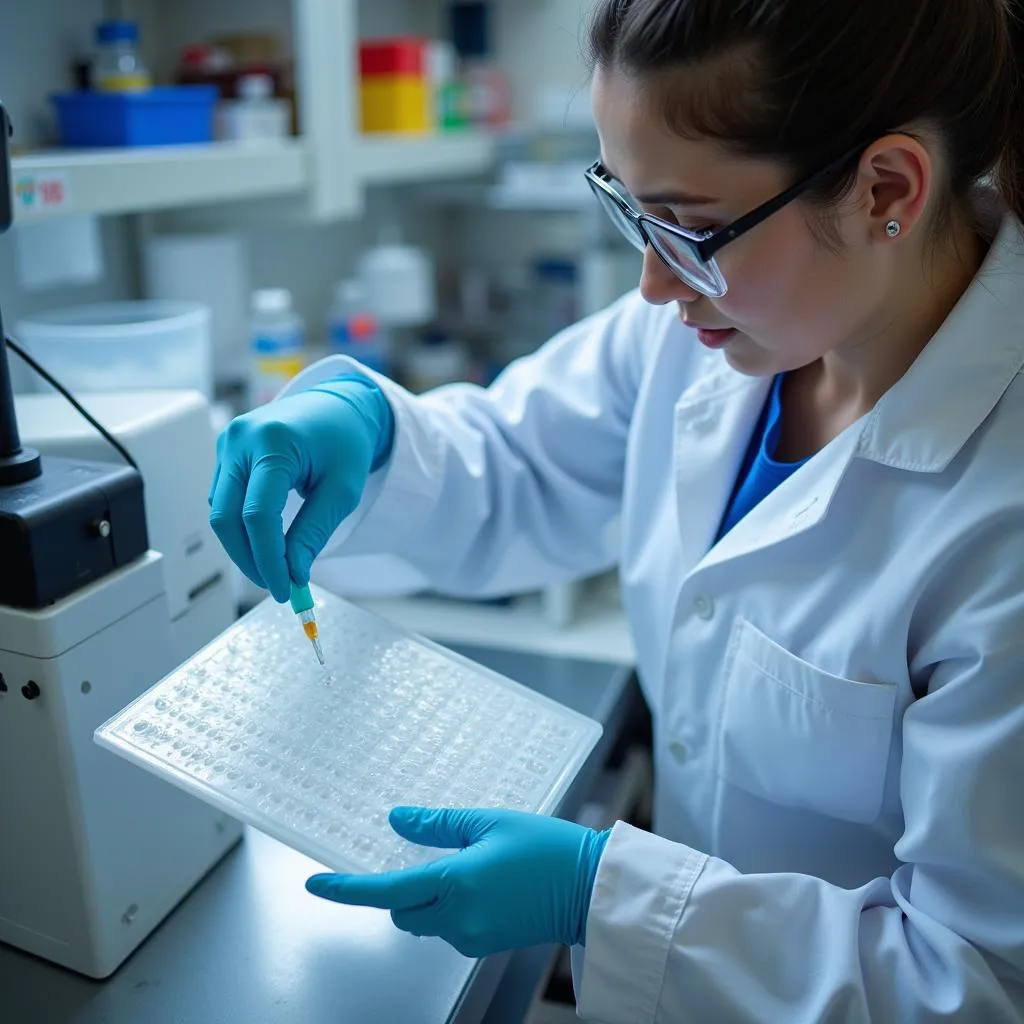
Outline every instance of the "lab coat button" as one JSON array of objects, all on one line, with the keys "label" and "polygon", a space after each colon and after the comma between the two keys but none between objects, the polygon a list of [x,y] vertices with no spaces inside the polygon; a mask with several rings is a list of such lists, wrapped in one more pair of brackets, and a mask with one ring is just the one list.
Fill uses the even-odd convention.
[{"label": "lab coat button", "polygon": [[699,595],[694,600],[693,605],[696,615],[703,620],[709,620],[713,617],[714,611],[714,606],[711,599],[703,595]]},{"label": "lab coat button", "polygon": [[669,750],[675,760],[679,763],[683,763],[686,759],[688,755],[688,751],[686,745],[676,739],[669,743]]}]

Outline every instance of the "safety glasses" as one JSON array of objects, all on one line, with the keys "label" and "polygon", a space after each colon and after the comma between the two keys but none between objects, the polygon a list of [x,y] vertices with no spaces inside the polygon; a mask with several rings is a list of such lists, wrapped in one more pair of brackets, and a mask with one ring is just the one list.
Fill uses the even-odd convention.
[{"label": "safety glasses", "polygon": [[727,293],[728,286],[715,257],[722,248],[759,225],[769,217],[861,155],[867,147],[861,143],[814,173],[730,224],[716,231],[696,232],[635,209],[633,199],[598,160],[586,172],[587,182],[604,209],[624,236],[642,253],[649,245],[675,275],[686,284],[708,297],[721,298]]}]

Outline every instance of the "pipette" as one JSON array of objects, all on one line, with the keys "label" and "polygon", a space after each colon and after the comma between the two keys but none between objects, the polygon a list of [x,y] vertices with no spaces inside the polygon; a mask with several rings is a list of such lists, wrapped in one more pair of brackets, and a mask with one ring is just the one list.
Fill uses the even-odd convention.
[{"label": "pipette", "polygon": [[319,637],[319,633],[314,608],[314,602],[309,587],[299,587],[292,583],[291,588],[290,603],[293,610],[298,617],[302,625],[304,633],[311,642],[318,660],[321,666],[326,665]]}]

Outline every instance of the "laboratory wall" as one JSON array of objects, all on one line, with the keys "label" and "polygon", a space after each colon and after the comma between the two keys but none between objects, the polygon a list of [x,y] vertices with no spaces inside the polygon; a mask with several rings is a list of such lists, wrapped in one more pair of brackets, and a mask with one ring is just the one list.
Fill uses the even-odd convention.
[{"label": "laboratory wall", "polygon": [[[574,97],[574,103],[587,103],[588,77],[585,61],[586,22],[595,0],[505,0],[496,7],[500,61],[509,77],[513,96],[513,117],[520,123],[528,123],[540,116],[547,104],[546,97],[559,93]],[[524,17],[523,6],[529,7],[531,16]],[[559,100],[555,98],[556,111]]]}]

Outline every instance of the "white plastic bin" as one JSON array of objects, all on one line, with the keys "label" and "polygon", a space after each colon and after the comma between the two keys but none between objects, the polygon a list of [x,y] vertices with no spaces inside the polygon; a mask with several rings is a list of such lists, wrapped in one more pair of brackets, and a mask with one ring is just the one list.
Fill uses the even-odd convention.
[{"label": "white plastic bin", "polygon": [[[16,333],[32,356],[63,385],[74,392],[110,391],[142,389],[194,389],[213,399],[213,376],[209,308],[201,304],[169,301],[140,301],[102,304],[38,314],[19,322]],[[39,381],[40,391],[50,387]]]}]

